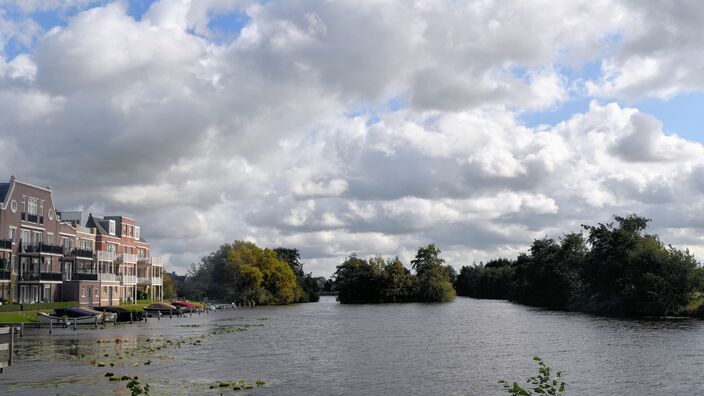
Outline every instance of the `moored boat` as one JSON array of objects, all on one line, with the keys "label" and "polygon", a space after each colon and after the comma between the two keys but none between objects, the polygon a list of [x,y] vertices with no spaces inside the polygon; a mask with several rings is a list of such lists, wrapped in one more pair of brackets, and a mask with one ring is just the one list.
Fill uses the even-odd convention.
[{"label": "moored boat", "polygon": [[144,308],[144,312],[149,316],[152,316],[160,314],[163,315],[168,315],[177,314],[181,312],[179,307],[169,304],[160,302],[156,302],[149,305],[148,307]]},{"label": "moored boat", "polygon": [[108,307],[93,307],[93,309],[99,311],[107,313],[116,314],[116,322],[121,322],[140,321],[144,319],[144,313],[136,311],[130,311],[126,309],[118,307],[106,306]]},{"label": "moored boat", "polygon": [[196,305],[192,303],[185,301],[172,301],[171,304],[172,305],[182,310],[182,312],[198,312],[200,308]]}]

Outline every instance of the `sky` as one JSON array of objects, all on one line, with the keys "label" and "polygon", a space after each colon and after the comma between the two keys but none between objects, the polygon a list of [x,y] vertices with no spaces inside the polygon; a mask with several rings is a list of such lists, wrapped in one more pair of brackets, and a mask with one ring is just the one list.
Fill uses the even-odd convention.
[{"label": "sky", "polygon": [[348,254],[398,256],[408,264],[418,247],[434,242],[454,267],[520,254],[538,237],[558,238],[587,224],[610,222],[613,215],[636,213],[652,219],[651,228],[666,243],[685,248],[704,260],[704,29],[704,5],[701,1],[643,2],[634,0],[544,1],[496,1],[378,0],[338,1],[160,0],[156,1],[0,0],[0,175],[52,187],[59,209],[135,217],[156,254],[168,257],[168,269],[180,273],[225,242],[244,239],[268,247],[298,247],[308,272],[328,277]]}]

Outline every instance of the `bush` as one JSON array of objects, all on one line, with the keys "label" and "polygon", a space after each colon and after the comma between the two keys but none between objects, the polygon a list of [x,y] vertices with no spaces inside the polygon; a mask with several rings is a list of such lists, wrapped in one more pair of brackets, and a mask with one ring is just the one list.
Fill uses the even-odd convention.
[{"label": "bush", "polygon": [[522,387],[516,382],[510,384],[504,380],[497,381],[503,385],[504,389],[510,394],[514,396],[550,395],[564,395],[567,384],[562,379],[562,374],[560,371],[556,372],[554,378],[552,374],[552,369],[545,364],[541,357],[536,356],[532,359],[538,362],[538,374],[527,379],[525,382],[531,386],[527,389]]},{"label": "bush", "polygon": [[4,305],[0,305],[0,312],[11,312],[20,311],[21,309],[21,305],[19,304],[2,304]]}]

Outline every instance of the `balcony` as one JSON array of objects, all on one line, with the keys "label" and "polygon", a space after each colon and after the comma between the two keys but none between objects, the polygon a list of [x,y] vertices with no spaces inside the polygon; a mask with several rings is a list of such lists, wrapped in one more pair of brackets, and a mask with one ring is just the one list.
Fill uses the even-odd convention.
[{"label": "balcony", "polygon": [[97,278],[99,278],[97,273],[88,273],[74,272],[71,277],[73,279],[71,280],[88,281],[95,281],[100,280]]},{"label": "balcony", "polygon": [[121,256],[123,262],[135,263],[139,262],[138,261],[137,255],[133,254],[123,253]]},{"label": "balcony", "polygon": [[0,239],[0,250],[11,250],[12,248],[12,241],[8,239],[7,240],[3,239]]},{"label": "balcony", "polygon": [[64,255],[64,250],[63,246],[59,246],[51,245],[43,243],[35,243],[31,244],[23,244],[23,251],[26,253],[52,254],[60,255]]},{"label": "balcony", "polygon": [[97,251],[97,259],[100,261],[107,261],[112,262],[116,260],[117,256],[118,255],[114,252],[106,251]]},{"label": "balcony", "polygon": [[137,283],[137,276],[131,275],[122,275],[122,284],[125,285],[136,285]]},{"label": "balcony", "polygon": [[20,276],[20,281],[63,281],[63,273],[59,272],[22,272]]},{"label": "balcony", "polygon": [[161,285],[163,284],[163,280],[162,277],[152,277],[151,279],[152,285]]},{"label": "balcony", "polygon": [[65,253],[65,255],[89,259],[93,259],[94,253],[92,250],[75,248],[73,249],[64,249]]},{"label": "balcony", "polygon": [[151,278],[149,277],[138,277],[137,282],[141,285],[151,285]]},{"label": "balcony", "polygon": [[98,275],[98,279],[101,281],[118,282],[121,280],[121,276],[116,274],[108,273],[101,273],[99,274]]},{"label": "balcony", "polygon": [[156,256],[152,257],[142,257],[138,258],[138,264],[157,266],[163,267],[164,261],[165,261],[163,257],[159,256]]},{"label": "balcony", "polygon": [[11,278],[12,272],[7,269],[0,269],[0,280],[11,280]]}]

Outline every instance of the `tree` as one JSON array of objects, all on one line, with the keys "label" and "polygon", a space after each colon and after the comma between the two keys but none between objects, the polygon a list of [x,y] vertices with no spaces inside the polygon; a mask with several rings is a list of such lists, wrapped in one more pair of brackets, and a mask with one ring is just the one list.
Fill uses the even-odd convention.
[{"label": "tree", "polygon": [[441,252],[434,244],[430,244],[425,247],[422,247],[418,249],[415,259],[411,261],[412,267],[416,274],[420,276],[424,272],[428,270],[437,266],[442,266],[444,263],[444,259],[440,258],[439,255]]},{"label": "tree", "polygon": [[163,298],[167,300],[171,300],[176,298],[177,296],[175,287],[170,275],[167,273],[163,273]]}]

